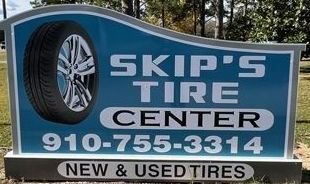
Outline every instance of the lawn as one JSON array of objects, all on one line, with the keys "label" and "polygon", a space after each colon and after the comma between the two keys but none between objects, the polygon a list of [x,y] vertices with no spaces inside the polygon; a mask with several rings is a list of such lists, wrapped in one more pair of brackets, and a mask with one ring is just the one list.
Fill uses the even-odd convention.
[{"label": "lawn", "polygon": [[296,137],[297,142],[301,142],[305,144],[309,147],[310,147],[310,61],[306,61],[308,62],[301,62],[301,67],[300,71],[299,84],[298,99],[297,116]]},{"label": "lawn", "polygon": [[6,59],[6,52],[4,52],[0,51],[0,61],[5,61]]},{"label": "lawn", "polygon": [[[297,122],[296,129],[296,141],[306,146],[307,150],[310,146],[310,87],[310,61],[306,62],[301,62],[301,70],[299,83],[298,102]],[[11,148],[11,141],[10,120],[8,102],[8,98],[7,93],[8,95],[7,72],[7,65],[0,62],[0,169],[3,168],[3,158],[2,160],[3,155],[7,150]],[[0,61],[5,60],[5,53],[0,52]],[[1,175],[0,178],[1,181]]]}]

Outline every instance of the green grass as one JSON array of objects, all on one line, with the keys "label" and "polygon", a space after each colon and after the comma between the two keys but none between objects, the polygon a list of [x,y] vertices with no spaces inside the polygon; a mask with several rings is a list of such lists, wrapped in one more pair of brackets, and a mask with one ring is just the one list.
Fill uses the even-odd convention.
[{"label": "green grass", "polygon": [[309,148],[310,146],[310,62],[308,61],[306,62],[301,62],[300,67],[299,87],[298,96],[297,114],[297,118],[296,133],[295,132],[296,138],[296,142],[300,142],[306,144]]},{"label": "green grass", "polygon": [[299,122],[303,122],[308,121],[309,124],[310,122],[310,82],[310,74],[301,74],[300,76],[298,96],[298,100],[297,115],[297,119]]},{"label": "green grass", "polygon": [[[8,98],[8,91],[7,76],[7,65],[5,64],[0,64],[0,168],[3,168],[3,157],[7,149],[7,148],[11,148],[12,144],[11,133],[10,119],[9,115]],[[4,52],[0,52],[0,61],[5,61],[6,57]]]},{"label": "green grass", "polygon": [[309,147],[310,147],[310,123],[297,123],[296,128],[296,142],[304,143],[305,144]]},{"label": "green grass", "polygon": [[0,64],[0,105],[1,103],[0,112],[0,125],[5,124],[11,123],[10,122],[9,114],[8,99],[8,92],[7,75],[7,65],[5,64]]},{"label": "green grass", "polygon": [[[1,103],[0,110],[0,147],[11,147],[12,142],[11,137],[11,131],[9,109],[9,104],[8,99],[9,101],[8,94],[8,82],[7,65],[5,64],[0,64],[0,105]],[[6,59],[6,53],[4,52],[0,52],[0,61],[5,61]]]},{"label": "green grass", "polygon": [[5,61],[6,59],[6,52],[0,51],[0,61]]},{"label": "green grass", "polygon": [[297,115],[297,119],[299,122],[303,122],[308,121],[309,124],[310,122],[310,78],[310,62],[301,62],[301,66],[300,71],[301,71],[299,81],[298,101]]}]

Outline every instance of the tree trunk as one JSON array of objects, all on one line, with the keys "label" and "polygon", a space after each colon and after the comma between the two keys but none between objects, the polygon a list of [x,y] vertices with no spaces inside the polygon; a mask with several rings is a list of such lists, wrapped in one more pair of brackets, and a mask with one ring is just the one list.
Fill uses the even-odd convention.
[{"label": "tree trunk", "polygon": [[245,0],[244,7],[243,17],[244,16],[248,15],[247,14],[248,4],[248,0]]},{"label": "tree trunk", "polygon": [[2,0],[3,10],[3,19],[6,19],[7,17],[6,4],[5,0]]},{"label": "tree trunk", "polygon": [[223,29],[223,21],[224,11],[223,0],[217,0],[217,10],[215,18],[216,18],[215,34],[215,38],[218,39],[222,39],[224,38]]},{"label": "tree trunk", "polygon": [[138,19],[140,19],[140,0],[135,0],[134,3],[135,9],[134,7],[135,11],[135,17]]},{"label": "tree trunk", "polygon": [[162,4],[161,11],[161,17],[162,23],[162,27],[165,27],[165,5],[164,1],[166,0],[161,0]]},{"label": "tree trunk", "polygon": [[133,9],[133,1],[131,0],[122,0],[122,12],[130,16],[134,16]]},{"label": "tree trunk", "polygon": [[202,0],[201,3],[200,19],[201,32],[201,36],[203,37],[207,36],[205,34],[205,8],[206,0]]},{"label": "tree trunk", "polygon": [[194,16],[193,14],[194,18],[193,16],[194,20],[194,24],[193,27],[194,35],[197,35],[197,15],[196,8],[197,10],[196,5],[196,0],[193,0],[193,8]]},{"label": "tree trunk", "polygon": [[231,0],[230,9],[230,26],[232,24],[234,15],[234,1],[236,0]]}]

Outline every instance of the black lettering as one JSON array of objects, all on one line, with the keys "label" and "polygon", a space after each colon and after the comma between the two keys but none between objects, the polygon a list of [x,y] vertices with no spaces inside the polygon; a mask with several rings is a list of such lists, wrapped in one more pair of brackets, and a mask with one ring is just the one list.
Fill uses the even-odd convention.
[{"label": "black lettering", "polygon": [[180,119],[177,117],[172,113],[170,112],[172,111],[165,111],[165,126],[169,126],[169,121],[171,117],[175,122],[179,123],[182,127],[186,126],[186,111],[182,111],[182,119]]},{"label": "black lettering", "polygon": [[113,118],[113,120],[117,125],[124,126],[129,126],[134,124],[133,120],[132,122],[125,123],[123,122],[121,122],[118,120],[118,116],[123,113],[127,113],[132,115],[136,114],[134,112],[127,110],[121,110],[116,112],[115,112],[112,118]]},{"label": "black lettering", "polygon": [[208,168],[208,178],[211,178],[212,176],[213,173],[215,175],[214,178],[219,178],[219,167],[216,165],[209,165]]},{"label": "black lettering", "polygon": [[177,177],[183,177],[184,176],[186,172],[186,168],[182,165],[175,165],[174,173],[175,171],[174,176]]},{"label": "black lettering", "polygon": [[161,112],[159,111],[141,111],[141,126],[160,126],[159,122],[158,124],[150,123],[147,124],[146,120],[154,120],[155,118],[155,116],[145,116],[150,113],[158,114]]},{"label": "black lettering", "polygon": [[144,163],[142,166],[142,173],[139,173],[139,165],[137,164],[135,164],[135,175],[139,177],[144,177],[146,173],[146,167]]},{"label": "black lettering", "polygon": [[234,173],[235,178],[236,178],[240,179],[245,177],[245,175],[244,170],[245,170],[244,166],[237,166],[233,169],[235,170],[235,175]]},{"label": "black lettering", "polygon": [[202,173],[202,178],[203,178],[207,177],[205,176],[206,172],[206,166],[204,165],[202,165],[202,170],[201,175]]},{"label": "black lettering", "polygon": [[[259,127],[256,122],[258,119],[259,121],[260,115],[261,114],[254,112],[240,112],[239,117],[239,127],[244,127],[244,122],[249,122],[251,123],[253,127],[258,128],[259,128]],[[252,115],[251,118],[247,117],[249,118],[244,117],[247,115]]]},{"label": "black lettering", "polygon": [[73,164],[73,168],[74,167],[73,169],[71,165],[72,164],[66,163],[66,174],[67,176],[71,175],[70,172],[71,171],[73,175],[77,176],[78,175],[77,168],[77,164]]},{"label": "black lettering", "polygon": [[232,166],[222,166],[222,178],[232,178],[231,171],[232,173]]},{"label": "black lettering", "polygon": [[159,175],[158,167],[159,169],[158,165],[154,164],[150,164],[152,165],[149,165],[149,169],[150,171],[149,176],[154,177],[158,177]]},{"label": "black lettering", "polygon": [[193,168],[193,178],[196,178],[197,176],[197,168],[201,167],[199,166],[201,165],[191,165],[188,167]]},{"label": "black lettering", "polygon": [[103,169],[103,164],[92,164],[92,167],[95,175],[98,176],[99,176],[100,173],[100,176],[105,176],[106,174],[107,169],[108,165],[109,164],[104,164],[104,168]]},{"label": "black lettering", "polygon": [[91,170],[89,168],[90,164],[86,163],[81,163],[80,166],[80,175],[83,176],[90,176],[89,170]]},{"label": "black lettering", "polygon": [[220,121],[227,121],[230,119],[226,117],[221,117],[219,116],[223,114],[226,115],[232,115],[235,113],[233,112],[215,112],[214,125],[216,127],[234,127],[234,125],[232,124],[220,124]]},{"label": "black lettering", "polygon": [[197,114],[198,116],[198,127],[203,127],[203,115],[206,114],[211,114],[211,112],[209,111],[191,111],[190,114]]},{"label": "black lettering", "polygon": [[171,165],[162,165],[162,177],[172,177],[171,170]]}]

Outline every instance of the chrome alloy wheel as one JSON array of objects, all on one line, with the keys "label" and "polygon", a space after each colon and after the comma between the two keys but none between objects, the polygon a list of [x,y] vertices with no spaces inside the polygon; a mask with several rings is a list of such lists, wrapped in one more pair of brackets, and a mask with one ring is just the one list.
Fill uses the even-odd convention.
[{"label": "chrome alloy wheel", "polygon": [[65,104],[72,110],[76,112],[80,112],[87,108],[88,105],[92,98],[92,87],[90,83],[91,76],[95,74],[95,64],[93,55],[91,51],[90,47],[84,39],[84,38],[76,34],[72,34],[63,43],[60,49],[58,57],[57,72],[57,76],[58,88],[61,95]]}]

